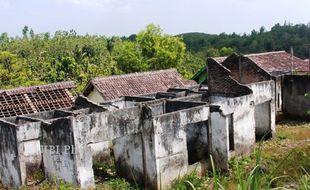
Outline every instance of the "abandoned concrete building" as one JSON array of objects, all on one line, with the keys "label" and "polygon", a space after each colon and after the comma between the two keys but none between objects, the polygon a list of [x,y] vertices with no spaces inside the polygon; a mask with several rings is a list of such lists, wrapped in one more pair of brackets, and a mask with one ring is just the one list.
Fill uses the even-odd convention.
[{"label": "abandoned concrete building", "polygon": [[53,110],[61,108],[69,107],[73,106],[74,98],[70,92],[71,89],[75,87],[74,82],[70,81],[68,82],[62,82],[51,84],[45,85],[41,85],[29,87],[21,87],[13,89],[4,90],[0,90],[0,105],[1,103],[0,112],[0,118],[9,117],[27,114]]},{"label": "abandoned concrete building", "polygon": [[3,90],[0,91],[0,119],[6,119],[0,121],[1,125],[0,130],[0,181],[8,186],[25,183],[25,175],[26,171],[33,172],[41,166],[42,158],[40,148],[40,122],[29,124],[27,124],[27,118],[23,118],[25,115],[32,114],[34,118],[39,113],[43,112],[48,114],[51,110],[55,110],[61,108],[72,107],[74,102],[74,98],[69,90],[75,87],[74,83],[69,81],[45,85],[41,85],[29,87],[22,87],[13,89]]},{"label": "abandoned concrete building", "polygon": [[122,96],[133,96],[153,93],[162,91],[166,91],[167,89],[176,87],[180,88],[194,85],[198,85],[193,81],[183,79],[181,75],[174,69],[169,69],[167,70],[163,70],[147,72],[127,74],[125,75],[119,75],[108,77],[98,78],[94,78],[90,80],[83,92],[83,95],[89,99],[95,102],[102,102],[112,100],[118,98]]},{"label": "abandoned concrete building", "polygon": [[[267,136],[272,138],[275,134],[275,83],[271,75],[250,58],[234,54],[220,63],[214,59],[208,59],[208,90],[202,89],[195,82],[182,79],[176,70],[167,70],[125,75],[92,80],[85,89],[84,94],[74,99],[68,90],[74,86],[71,82],[30,88],[32,90],[21,90],[23,96],[16,103],[23,105],[26,100],[34,110],[27,112],[20,112],[0,118],[0,182],[6,187],[16,187],[26,184],[28,177],[39,167],[43,168],[47,180],[59,179],[82,188],[87,188],[96,186],[94,165],[99,162],[107,162],[113,158],[117,174],[122,177],[142,184],[151,189],[164,189],[170,186],[174,180],[190,172],[205,173],[209,168],[211,154],[217,167],[223,170],[227,170],[229,160],[235,156],[251,153],[254,149],[256,140]],[[292,113],[305,110],[309,104],[309,100],[302,94],[310,90],[310,77],[289,75],[283,78],[283,107]],[[40,98],[46,97],[50,90],[61,90],[60,100],[54,101],[68,103],[39,110],[27,97],[31,94],[40,92]],[[12,91],[4,93],[6,98],[0,109],[13,104],[7,102]],[[291,100],[292,95],[297,96],[298,101]],[[48,103],[51,99],[42,101]],[[298,107],[296,103],[304,105]],[[300,117],[306,117],[303,113]]]},{"label": "abandoned concrete building", "polygon": [[[283,79],[284,75],[288,75],[292,74],[297,75],[303,75],[308,74],[310,70],[309,63],[284,51],[274,51],[276,52],[271,52],[251,54],[243,55],[254,62],[255,62],[258,67],[269,74],[275,82],[275,103],[277,112],[282,112],[282,98],[283,100],[282,89]],[[206,68],[202,68],[196,75],[194,75],[193,79],[200,84],[207,84],[207,73],[208,73]],[[217,61],[217,62],[221,63],[228,57],[218,57],[213,59]]]},{"label": "abandoned concrete building", "polygon": [[305,94],[310,92],[310,76],[308,75],[285,75],[283,81],[283,112],[284,112],[286,116],[294,118],[310,120],[310,115],[306,113],[308,113],[310,106],[310,97],[305,96]]}]

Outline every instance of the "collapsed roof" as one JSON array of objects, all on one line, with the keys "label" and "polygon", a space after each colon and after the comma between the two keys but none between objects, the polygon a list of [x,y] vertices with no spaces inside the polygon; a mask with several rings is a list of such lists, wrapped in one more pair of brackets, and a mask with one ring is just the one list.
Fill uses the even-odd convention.
[{"label": "collapsed roof", "polygon": [[21,87],[10,89],[4,90],[0,90],[0,118],[9,117],[27,114],[33,113],[53,110],[61,108],[71,107],[73,105],[74,99],[73,95],[68,91],[76,86],[73,81],[66,82],[62,82],[44,85],[40,85],[28,87]]}]

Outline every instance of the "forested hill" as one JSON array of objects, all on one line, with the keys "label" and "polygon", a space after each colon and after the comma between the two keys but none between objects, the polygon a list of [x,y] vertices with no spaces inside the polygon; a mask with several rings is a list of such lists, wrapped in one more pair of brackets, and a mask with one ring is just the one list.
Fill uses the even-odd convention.
[{"label": "forested hill", "polygon": [[[272,27],[270,31],[266,31],[264,27],[261,27],[258,31],[254,30],[249,34],[238,34],[234,33],[230,34],[222,33],[218,35],[214,34],[196,33],[188,33],[177,35],[182,37],[186,45],[188,51],[191,51],[199,54],[203,57],[210,56],[220,56],[225,53],[225,51],[233,49],[232,51],[240,52],[246,54],[246,53],[263,52],[269,51],[284,50],[289,51],[290,47],[292,46],[294,50],[294,54],[302,58],[307,58],[309,53],[309,45],[307,48],[306,44],[310,44],[310,24],[300,24],[294,25],[285,23],[284,25],[277,24]],[[221,48],[226,47],[226,50]]]},{"label": "forested hill", "polygon": [[266,31],[263,27],[258,31],[253,30],[251,34],[227,34],[223,33],[218,35],[205,34],[201,33],[188,33],[177,36],[173,36],[163,33],[160,27],[151,24],[136,34],[126,37],[108,37],[97,35],[79,35],[74,30],[68,31],[56,31],[55,34],[45,33],[35,33],[30,27],[26,26],[22,29],[22,36],[12,37],[6,32],[0,33],[0,89],[44,83],[48,83],[69,80],[74,80],[78,86],[78,90],[82,89],[90,78],[94,77],[162,69],[175,68],[186,78],[190,78],[205,65],[205,57],[227,56],[234,52],[245,53],[261,52],[279,50],[289,50],[290,46],[294,46],[294,54],[305,59],[308,55],[308,47],[304,44],[310,44],[310,24],[306,25],[276,24],[270,31]]}]

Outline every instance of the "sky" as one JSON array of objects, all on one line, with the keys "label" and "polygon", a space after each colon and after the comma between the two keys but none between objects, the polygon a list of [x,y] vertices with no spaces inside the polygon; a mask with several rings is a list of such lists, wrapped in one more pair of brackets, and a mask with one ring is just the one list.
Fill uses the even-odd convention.
[{"label": "sky", "polygon": [[10,36],[21,35],[23,26],[27,25],[33,29],[35,33],[49,32],[52,34],[58,30],[67,30],[74,29],[79,34],[95,34],[109,36],[128,36],[144,29],[146,25],[152,23],[160,26],[164,32],[172,35],[189,32],[201,32],[214,34],[235,32],[238,34],[249,33],[254,29],[258,30],[263,25],[268,31],[274,24],[287,22],[295,24],[305,23],[306,24],[310,22],[310,0],[0,0],[0,33],[8,32]]}]

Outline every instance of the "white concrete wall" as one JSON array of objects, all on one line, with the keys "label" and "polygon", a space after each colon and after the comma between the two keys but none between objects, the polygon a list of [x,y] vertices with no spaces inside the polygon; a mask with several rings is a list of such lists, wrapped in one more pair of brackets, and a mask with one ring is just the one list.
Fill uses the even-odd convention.
[{"label": "white concrete wall", "polygon": [[271,80],[269,81],[259,82],[246,85],[247,86],[253,91],[254,101],[256,105],[267,101],[273,100],[276,98],[274,97],[275,91],[274,93],[275,84],[273,80]]},{"label": "white concrete wall", "polygon": [[20,165],[20,163],[18,155],[18,149],[16,133],[16,126],[13,124],[8,123],[4,121],[0,121],[0,175],[0,180],[3,186],[6,187],[18,187],[23,184],[22,183]]},{"label": "white concrete wall", "polygon": [[[254,107],[255,109],[254,99],[253,95],[247,95],[233,98],[229,97],[211,96],[210,99],[212,105],[216,105],[220,106],[221,114],[227,117],[231,114],[233,114],[234,142],[235,152],[234,150],[234,155],[238,155],[247,154],[251,153],[254,149],[255,145],[255,130]],[[211,117],[211,125],[210,123],[211,128],[221,128],[220,124],[225,123],[222,127],[226,128],[226,123],[225,121],[219,123],[219,127],[214,125],[218,122],[216,120],[219,116]],[[217,138],[216,134],[212,133],[212,138]],[[221,149],[225,150],[226,148],[224,147]],[[229,160],[231,155],[228,155]],[[222,157],[226,157],[224,154]]]},{"label": "white concrete wall", "polygon": [[143,175],[144,170],[143,155],[142,135],[143,134],[139,133],[138,134],[128,135],[113,140],[113,150],[115,161],[115,165],[117,173],[120,176],[125,177],[134,181],[140,181],[140,182],[144,180]]},{"label": "white concrete wall", "polygon": [[[184,175],[192,171],[193,168],[189,166],[188,158],[187,145],[187,136],[185,127],[192,123],[191,127],[195,127],[194,124],[195,123],[208,120],[209,112],[209,107],[205,106],[200,106],[189,109],[181,110],[177,112],[173,112],[161,115],[155,116],[153,120],[155,145],[154,143],[156,164],[157,180],[157,189],[163,189],[168,188],[171,184],[171,182]],[[207,149],[209,147],[204,147]]]},{"label": "white concrete wall", "polygon": [[220,112],[211,112],[210,114],[210,118],[209,122],[210,130],[211,154],[214,161],[216,167],[224,170],[228,170],[228,163],[230,155],[229,150],[229,128],[228,130],[229,122],[228,117],[224,115],[219,111]]},{"label": "white concrete wall", "polygon": [[[81,172],[77,170],[77,161],[75,157],[75,152],[71,152],[73,151],[68,148],[73,148],[77,150],[81,150],[81,147],[79,147],[79,144],[75,144],[74,139],[75,139],[73,131],[72,123],[70,118],[66,118],[58,120],[54,120],[49,123],[42,124],[42,139],[41,143],[42,147],[43,158],[45,177],[51,181],[60,179],[66,182],[70,183],[74,185],[80,185],[81,183],[78,179],[80,174],[78,173]],[[82,150],[86,152],[84,147]]]},{"label": "white concrete wall", "polygon": [[[257,135],[261,137],[268,134],[271,130],[271,120],[270,105],[270,101],[267,101],[267,102],[259,104],[255,106],[255,119],[256,129],[255,127],[256,135]],[[257,140],[259,140],[258,138]]]},{"label": "white concrete wall", "polygon": [[16,126],[16,131],[18,146],[18,153],[20,164],[21,172],[22,184],[25,184],[27,176],[34,174],[29,172],[35,172],[41,166],[42,160],[40,141],[41,133],[41,122],[33,122],[31,123],[26,123],[17,127]]},{"label": "white concrete wall", "polygon": [[89,94],[87,97],[88,99],[96,103],[100,103],[105,101],[102,96],[96,88],[94,88]]},{"label": "white concrete wall", "polygon": [[258,138],[262,137],[265,134],[269,133],[271,137],[275,136],[275,128],[276,113],[275,104],[276,100],[275,93],[275,82],[272,80],[268,81],[267,81],[255,83],[247,85],[253,92],[254,100],[256,108],[255,109],[255,114],[256,130]]}]

